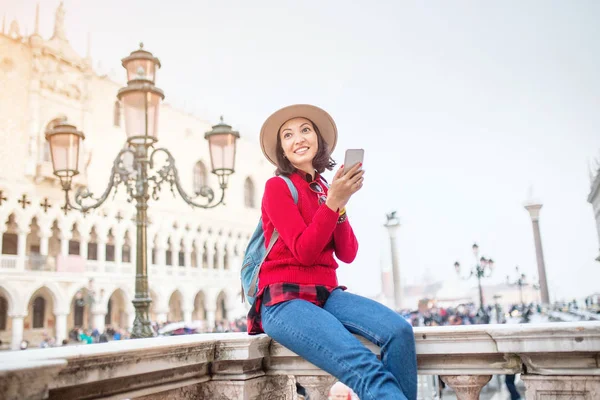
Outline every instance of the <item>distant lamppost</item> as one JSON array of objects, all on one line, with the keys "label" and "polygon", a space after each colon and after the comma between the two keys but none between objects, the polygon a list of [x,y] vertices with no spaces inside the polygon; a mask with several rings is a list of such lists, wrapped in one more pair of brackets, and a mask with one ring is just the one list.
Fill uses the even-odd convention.
[{"label": "distant lamppost", "polygon": [[499,294],[495,294],[493,297],[494,301],[494,305],[496,313],[496,319],[498,324],[500,324],[503,322],[502,313],[502,307],[499,302],[502,297],[503,296]]},{"label": "distant lamppost", "polygon": [[457,260],[454,265],[457,275],[463,279],[467,280],[471,278],[472,276],[476,276],[478,283],[480,306],[480,312],[482,316],[486,317],[487,315],[484,305],[483,292],[481,283],[481,279],[484,278],[490,277],[493,271],[494,267],[494,263],[492,259],[487,259],[484,257],[479,258],[479,248],[477,244],[473,244],[472,248],[473,252],[476,262],[475,266],[471,269],[469,275],[465,277],[461,276],[460,271],[460,265]]},{"label": "distant lamppost", "polygon": [[[73,203],[69,196],[72,186],[72,178],[79,174],[79,149],[84,136],[74,125],[64,122],[57,125],[45,135],[50,144],[54,173],[60,179],[65,195],[65,213],[72,208],[85,213],[102,205],[107,199],[110,193],[122,183],[126,189],[129,201],[135,201],[137,233],[135,295],[133,302],[136,312],[131,336],[135,338],[152,337],[153,333],[149,319],[149,308],[151,301],[148,288],[147,213],[149,198],[157,201],[162,183],[167,183],[174,195],[176,190],[185,202],[194,207],[206,209],[215,207],[223,203],[229,175],[234,172],[236,144],[239,134],[222,121],[204,135],[209,144],[212,171],[218,178],[221,194],[217,202],[213,189],[203,186],[196,196],[190,196],[182,188],[174,157],[166,148],[153,148],[157,141],[159,106],[165,94],[154,85],[156,70],[161,67],[160,60],[141,47],[122,60],[128,79],[127,85],[118,91],[117,97],[123,103],[128,147],[119,152],[113,163],[108,185],[103,194],[96,198],[87,187],[80,187],[76,190]],[[155,169],[155,156],[161,152],[166,159],[163,166]],[[195,201],[201,196],[203,205]]]},{"label": "distant lamppost", "polygon": [[384,226],[388,229],[391,248],[392,266],[392,272],[394,292],[394,307],[396,311],[402,310],[403,296],[401,284],[401,278],[399,269],[398,254],[396,243],[397,232],[400,226],[400,221],[396,215],[396,211],[394,211],[389,214],[386,214],[386,222]]},{"label": "distant lamppost", "polygon": [[526,275],[520,271],[518,266],[516,266],[515,269],[517,275],[517,279],[516,280],[511,282],[510,277],[511,276],[507,275],[506,280],[507,285],[512,286],[518,286],[519,288],[520,297],[520,301],[522,309],[524,309],[525,305],[523,298],[523,287],[528,286],[528,284],[526,280]]}]

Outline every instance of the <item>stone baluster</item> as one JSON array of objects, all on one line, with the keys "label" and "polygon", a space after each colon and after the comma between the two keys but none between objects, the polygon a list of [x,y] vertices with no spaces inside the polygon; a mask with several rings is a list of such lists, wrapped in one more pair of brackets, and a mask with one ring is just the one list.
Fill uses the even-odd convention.
[{"label": "stone baluster", "polygon": [[318,400],[327,400],[329,391],[332,385],[336,382],[336,378],[330,375],[315,375],[309,376],[299,375],[296,376],[296,380],[300,385],[306,389],[307,395],[308,398]]},{"label": "stone baluster", "polygon": [[458,400],[478,400],[481,390],[491,379],[491,375],[447,375],[440,378],[455,391]]}]

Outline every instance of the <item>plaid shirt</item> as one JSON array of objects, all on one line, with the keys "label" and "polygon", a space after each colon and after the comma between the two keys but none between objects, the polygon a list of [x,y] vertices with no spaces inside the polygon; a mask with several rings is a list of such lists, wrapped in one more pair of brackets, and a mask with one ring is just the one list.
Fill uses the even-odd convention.
[{"label": "plaid shirt", "polygon": [[332,291],[339,288],[346,291],[346,287],[342,286],[332,287],[320,285],[303,285],[288,283],[276,283],[268,286],[259,292],[247,316],[248,334],[253,335],[263,333],[262,321],[260,309],[263,303],[267,307],[291,300],[298,299],[304,300],[312,303],[322,308]]}]

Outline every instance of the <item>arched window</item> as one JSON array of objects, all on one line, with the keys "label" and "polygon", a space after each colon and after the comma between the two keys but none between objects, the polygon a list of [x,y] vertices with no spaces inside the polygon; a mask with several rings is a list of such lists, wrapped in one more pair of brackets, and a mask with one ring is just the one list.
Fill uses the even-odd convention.
[{"label": "arched window", "polygon": [[110,325],[112,320],[112,299],[109,299],[107,308],[107,312],[105,316],[105,325]]},{"label": "arched window", "polygon": [[115,101],[114,105],[113,114],[113,124],[116,128],[121,126],[121,105],[119,101]]},{"label": "arched window", "polygon": [[203,246],[202,263],[201,268],[208,268],[208,248],[206,243],[205,242]]},{"label": "arched window", "polygon": [[219,253],[217,244],[214,245],[213,262],[213,269],[217,269],[218,267],[218,265]]},{"label": "arched window", "polygon": [[227,247],[226,246],[224,250],[223,261],[224,269],[227,270],[229,269],[229,256]]},{"label": "arched window", "polygon": [[197,195],[201,192],[202,187],[207,186],[207,169],[202,161],[198,161],[194,166],[193,179],[193,189],[195,194]]},{"label": "arched window", "polygon": [[249,208],[255,208],[255,187],[253,182],[251,178],[247,177],[244,184],[244,190],[245,206]]},{"label": "arched window", "polygon": [[8,304],[7,300],[3,297],[0,297],[0,331],[3,331],[7,329],[8,308]]},{"label": "arched window", "polygon": [[[50,148],[49,142],[43,136],[42,141],[43,141],[42,156],[42,162],[50,162],[52,161],[51,157]],[[59,116],[51,121],[47,124],[44,132],[45,133],[53,129],[57,125],[67,120],[66,116]]]},{"label": "arched window", "polygon": [[33,306],[33,329],[40,328],[44,328],[46,302],[44,298],[39,296],[34,299]]},{"label": "arched window", "polygon": [[84,319],[84,315],[85,301],[83,297],[84,295],[82,292],[78,293],[77,298],[74,303],[73,305],[74,309],[74,326],[77,327],[83,327]]},{"label": "arched window", "polygon": [[226,321],[227,319],[227,314],[225,297],[223,296],[222,295],[219,301],[219,305],[221,310],[221,316],[223,321]]}]

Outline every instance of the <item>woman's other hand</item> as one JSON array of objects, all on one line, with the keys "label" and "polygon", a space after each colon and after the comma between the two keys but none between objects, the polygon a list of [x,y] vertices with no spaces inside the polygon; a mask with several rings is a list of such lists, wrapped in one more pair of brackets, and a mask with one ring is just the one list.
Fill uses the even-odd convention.
[{"label": "woman's other hand", "polygon": [[341,167],[336,173],[329,189],[326,204],[332,210],[337,211],[344,208],[352,195],[362,188],[364,179],[364,171],[360,162],[348,170],[348,172],[344,175],[344,166]]}]

